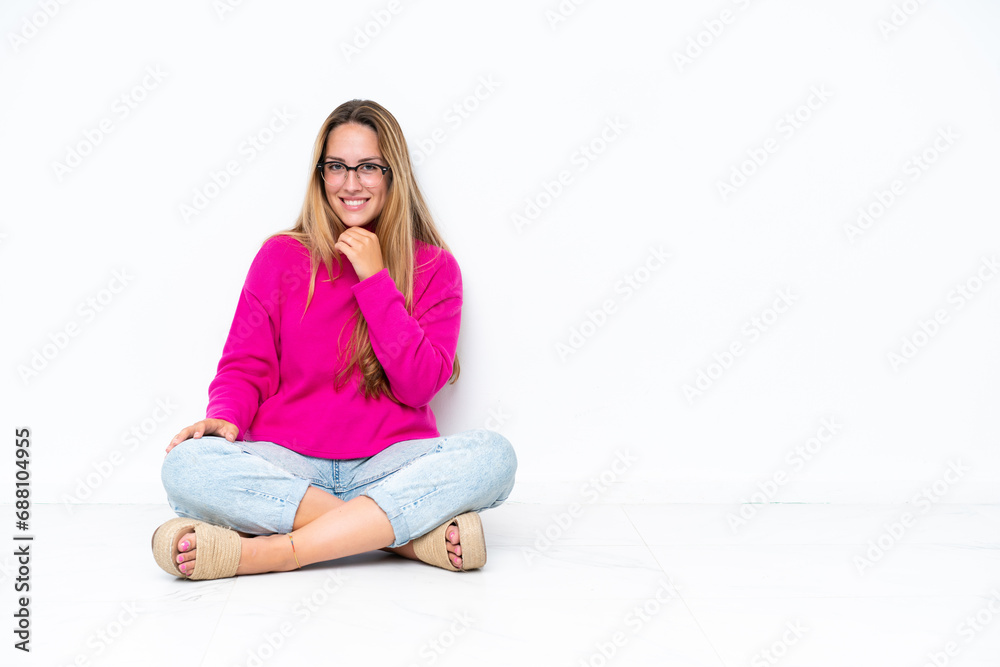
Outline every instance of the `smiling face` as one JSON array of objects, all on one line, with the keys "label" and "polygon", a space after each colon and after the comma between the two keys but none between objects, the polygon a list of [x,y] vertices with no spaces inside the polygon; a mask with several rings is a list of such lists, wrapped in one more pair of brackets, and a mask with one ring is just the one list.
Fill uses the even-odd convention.
[{"label": "smiling face", "polygon": [[[369,188],[362,185],[355,170],[351,170],[341,185],[334,187],[323,181],[328,202],[346,227],[357,227],[367,225],[379,216],[387,197],[390,175],[386,174],[377,186]],[[352,168],[361,163],[372,163],[388,167],[378,148],[378,138],[376,132],[369,127],[355,123],[344,123],[334,128],[328,135],[322,161],[338,161]]]}]

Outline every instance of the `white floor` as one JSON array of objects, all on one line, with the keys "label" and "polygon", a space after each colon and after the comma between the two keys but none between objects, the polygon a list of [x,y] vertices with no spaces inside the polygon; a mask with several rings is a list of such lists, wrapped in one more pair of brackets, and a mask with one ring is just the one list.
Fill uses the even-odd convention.
[{"label": "white floor", "polygon": [[[30,565],[32,653],[14,650],[11,617],[16,608],[14,547],[0,551],[0,606],[7,645],[0,649],[0,665],[256,666],[265,665],[502,665],[833,666],[1000,666],[1000,506],[941,505],[925,512],[900,506],[756,505],[757,513],[735,532],[727,519],[739,507],[710,505],[590,505],[571,517],[566,507],[510,503],[483,514],[490,560],[481,572],[452,573],[380,552],[312,566],[296,572],[197,582],[178,580],[159,570],[150,555],[150,537],[157,524],[173,516],[165,505],[34,506]],[[882,543],[883,555],[871,551],[869,542]],[[11,505],[0,505],[5,517],[14,514]]]}]

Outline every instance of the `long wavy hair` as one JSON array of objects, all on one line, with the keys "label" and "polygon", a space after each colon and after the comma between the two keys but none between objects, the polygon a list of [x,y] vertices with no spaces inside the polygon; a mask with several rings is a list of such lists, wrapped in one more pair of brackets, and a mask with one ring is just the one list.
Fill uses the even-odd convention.
[{"label": "long wavy hair", "polygon": [[[447,250],[447,246],[438,232],[416,181],[405,139],[398,123],[391,113],[376,102],[368,100],[353,100],[340,105],[326,118],[315,140],[310,177],[302,209],[293,227],[271,236],[287,235],[297,239],[309,250],[311,274],[306,306],[307,310],[314,294],[316,277],[322,263],[333,281],[341,274],[343,257],[334,245],[346,228],[328,202],[320,170],[315,168],[324,156],[327,139],[331,131],[342,124],[352,123],[371,128],[377,134],[379,151],[389,167],[386,200],[373,228],[378,238],[383,263],[404,298],[407,311],[412,314],[415,244],[417,240]],[[343,329],[336,340],[343,364],[336,378],[338,387],[343,387],[356,367],[361,373],[360,389],[367,398],[376,398],[383,395],[396,402],[385,373],[372,348],[366,321],[358,308],[355,312],[353,332],[347,346],[342,345]],[[457,356],[453,363],[452,384],[457,380],[460,370]],[[332,268],[334,261],[339,269],[335,278]]]}]

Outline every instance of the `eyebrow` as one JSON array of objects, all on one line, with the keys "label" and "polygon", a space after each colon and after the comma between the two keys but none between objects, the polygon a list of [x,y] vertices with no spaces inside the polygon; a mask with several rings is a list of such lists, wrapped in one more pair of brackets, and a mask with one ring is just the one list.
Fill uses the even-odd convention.
[{"label": "eyebrow", "polygon": [[[372,156],[360,159],[358,164],[371,161],[376,160],[382,161],[384,159],[379,156]],[[334,156],[329,155],[324,158],[324,161],[338,161],[346,164],[346,160],[342,158]]]}]

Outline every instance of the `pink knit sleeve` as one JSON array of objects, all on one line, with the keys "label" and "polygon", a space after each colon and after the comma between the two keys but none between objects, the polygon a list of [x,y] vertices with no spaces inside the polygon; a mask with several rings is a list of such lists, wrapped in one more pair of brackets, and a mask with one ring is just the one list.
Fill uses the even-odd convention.
[{"label": "pink knit sleeve", "polygon": [[460,326],[462,297],[462,283],[459,267],[451,254],[439,248],[426,247],[416,255],[415,267],[413,315],[407,312],[403,297],[386,269],[355,285],[352,289],[369,329],[369,335],[374,352],[386,373],[393,395],[401,402],[412,407],[426,406],[451,376]]},{"label": "pink knit sleeve", "polygon": [[209,387],[209,400],[206,417],[223,419],[236,425],[240,431],[236,439],[241,439],[252,421],[261,403],[276,392],[279,375],[278,365],[277,336],[280,329],[280,291],[277,278],[280,274],[280,258],[284,250],[283,242],[273,239],[266,242],[253,261],[241,294],[215,377]]}]

